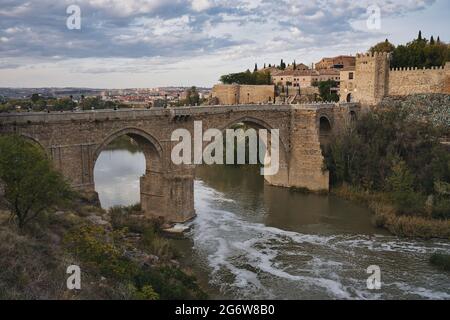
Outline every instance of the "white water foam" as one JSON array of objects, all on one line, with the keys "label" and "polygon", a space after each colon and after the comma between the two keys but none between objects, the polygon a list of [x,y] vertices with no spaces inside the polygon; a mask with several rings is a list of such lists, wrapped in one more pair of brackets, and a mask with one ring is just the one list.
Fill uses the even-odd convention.
[{"label": "white water foam", "polygon": [[[365,269],[374,261],[395,267],[395,256],[400,254],[416,263],[419,258],[436,251],[450,251],[450,243],[445,242],[433,243],[401,240],[390,236],[339,235],[331,236],[298,233],[279,229],[248,221],[227,209],[223,209],[224,205],[236,204],[223,194],[207,186],[201,181],[195,181],[195,200],[198,217],[191,223],[195,251],[206,259],[211,273],[211,284],[218,287],[225,294],[238,298],[262,299],[267,298],[287,299],[294,298],[368,299],[395,298],[401,295],[430,299],[449,299],[450,289],[438,290],[433,289],[432,282],[450,280],[447,274],[441,275],[436,281],[428,271],[420,285],[408,284],[408,270],[402,273],[383,274],[383,285],[390,290],[376,292],[365,289],[367,276]],[[415,278],[422,276],[414,274]]]}]

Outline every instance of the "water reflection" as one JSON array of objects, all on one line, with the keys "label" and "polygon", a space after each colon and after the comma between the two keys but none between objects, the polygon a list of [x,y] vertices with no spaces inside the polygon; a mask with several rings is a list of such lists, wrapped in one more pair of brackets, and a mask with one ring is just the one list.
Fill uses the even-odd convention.
[{"label": "water reflection", "polygon": [[103,208],[107,209],[117,205],[132,205],[140,202],[140,185],[139,178],[145,174],[146,164],[144,154],[137,150],[133,153],[127,150],[106,150],[102,152],[97,160],[94,171],[95,188],[99,195],[100,201]]},{"label": "water reflection", "polygon": [[196,168],[196,178],[202,180],[205,185],[225,194],[234,201],[235,205],[229,205],[229,210],[236,210],[239,206],[239,213],[254,222],[260,222],[268,225],[286,230],[306,232],[334,233],[338,232],[372,234],[378,233],[388,234],[384,231],[373,227],[370,221],[371,212],[365,208],[333,196],[324,196],[312,194],[304,194],[283,188],[270,186],[264,182],[264,178],[260,176],[257,166],[233,167],[204,166]]}]

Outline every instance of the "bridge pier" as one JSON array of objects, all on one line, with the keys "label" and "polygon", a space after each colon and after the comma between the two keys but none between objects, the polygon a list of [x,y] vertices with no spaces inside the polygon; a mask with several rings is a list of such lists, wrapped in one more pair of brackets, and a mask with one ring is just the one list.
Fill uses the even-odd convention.
[{"label": "bridge pier", "polygon": [[289,166],[289,186],[296,188],[305,189],[316,192],[329,191],[329,172],[324,169],[324,161],[320,141],[320,118],[315,110],[298,108],[292,110],[291,127],[290,135],[291,143]]},{"label": "bridge pier", "polygon": [[194,179],[193,168],[180,175],[180,172],[174,173],[148,172],[140,179],[141,197],[141,206],[144,213],[150,217],[160,217],[169,222],[181,223],[190,220],[195,217],[194,200]]}]

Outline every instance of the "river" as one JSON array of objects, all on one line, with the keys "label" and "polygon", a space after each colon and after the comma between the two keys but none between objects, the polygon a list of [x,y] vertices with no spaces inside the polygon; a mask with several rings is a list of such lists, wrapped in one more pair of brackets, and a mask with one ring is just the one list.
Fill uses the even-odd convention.
[{"label": "river", "polygon": [[[174,244],[183,255],[183,265],[192,269],[211,298],[218,299],[450,299],[450,273],[441,271],[430,265],[427,258],[434,252],[450,252],[450,242],[442,240],[428,241],[396,238],[383,230],[374,228],[371,223],[371,212],[365,208],[336,197],[297,193],[287,189],[267,186],[255,167],[237,167],[214,166],[197,168],[195,184],[195,205],[197,216],[190,224],[191,228],[186,240],[174,240]],[[95,168],[95,182],[102,206],[106,208],[116,205],[130,205],[139,202],[139,178],[145,171],[145,157],[140,151],[120,149],[102,151]],[[374,265],[381,269],[381,290],[371,290],[367,289],[367,268]]]}]

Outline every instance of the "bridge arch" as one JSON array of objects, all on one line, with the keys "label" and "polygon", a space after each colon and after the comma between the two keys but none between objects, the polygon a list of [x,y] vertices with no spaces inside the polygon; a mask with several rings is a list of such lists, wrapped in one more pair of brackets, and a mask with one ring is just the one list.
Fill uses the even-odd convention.
[{"label": "bridge arch", "polygon": [[48,148],[47,148],[36,138],[30,135],[22,133],[20,136],[33,145],[39,149],[46,155],[48,159],[51,159],[51,154]]},{"label": "bridge arch", "polygon": [[129,127],[127,128],[123,128],[112,133],[107,136],[96,149],[93,156],[94,167],[97,160],[101,152],[111,143],[116,139],[120,137],[125,135],[130,137],[137,142],[143,152],[145,156],[148,171],[156,171],[158,172],[162,170],[163,164],[162,157],[163,159],[163,150],[158,140],[154,136],[147,132],[143,130],[133,127]]},{"label": "bridge arch", "polygon": [[281,128],[273,128],[270,124],[263,120],[259,119],[255,117],[244,116],[244,117],[237,118],[227,122],[225,126],[222,126],[220,130],[223,132],[234,125],[239,123],[243,123],[255,127],[255,129],[265,129],[269,131],[267,137],[270,143],[271,140],[270,135],[270,130],[275,129],[280,129],[279,135],[279,145],[280,149],[279,156],[279,170],[277,174],[269,176],[264,177],[267,182],[272,185],[279,186],[289,186],[289,171],[288,158],[289,160],[288,150],[283,139],[282,135]]},{"label": "bridge arch", "polygon": [[[116,139],[124,136],[128,136],[136,142],[143,153],[145,160],[145,172],[140,178],[140,201],[142,210],[150,214],[157,216],[164,212],[165,206],[167,206],[166,199],[164,171],[163,150],[158,140],[151,134],[143,130],[133,127],[127,127],[108,134],[106,138],[98,145],[94,152],[91,167],[93,171],[98,158],[103,150]],[[93,183],[95,187],[95,181]]]},{"label": "bridge arch", "polygon": [[353,102],[353,98],[352,93],[348,93],[346,97],[346,102],[349,103]]},{"label": "bridge arch", "polygon": [[319,134],[320,144],[323,146],[328,146],[329,144],[332,132],[332,123],[327,115],[320,115],[319,120]]},{"label": "bridge arch", "polygon": [[350,120],[352,123],[356,121],[357,121],[358,117],[356,111],[352,110],[349,112]]}]

